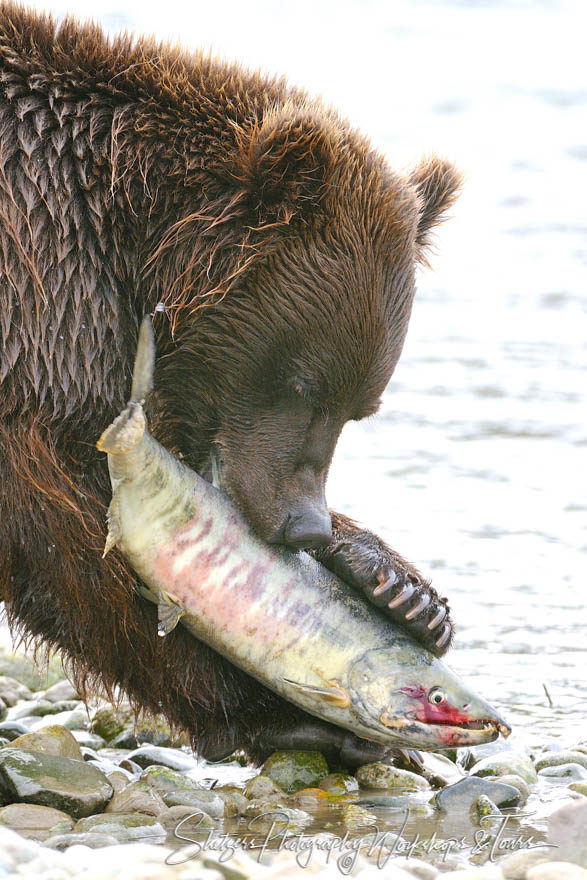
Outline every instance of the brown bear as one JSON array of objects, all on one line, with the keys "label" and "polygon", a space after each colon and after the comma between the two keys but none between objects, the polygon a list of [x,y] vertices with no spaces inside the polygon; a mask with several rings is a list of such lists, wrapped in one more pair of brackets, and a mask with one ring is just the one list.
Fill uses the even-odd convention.
[{"label": "brown bear", "polygon": [[413,567],[373,535],[326,507],[324,482],[343,423],[374,414],[402,350],[414,293],[415,263],[424,260],[430,231],[454,200],[461,180],[452,165],[433,156],[405,177],[395,173],[362,135],[307,94],[233,64],[123,35],[109,40],[97,26],[61,22],[7,3],[0,8],[0,341],[0,591],[15,633],[64,651],[83,694],[97,682],[109,692],[118,684],[137,706],[161,713],[188,732],[201,755],[218,759],[240,746],[255,761],[277,747],[320,748],[350,764],[375,754],[379,747],[315,720],[268,690],[179,627],[165,640],[158,639],[154,607],[137,597],[135,577],[115,551],[102,560],[110,487],[105,456],[96,451],[95,441],[128,399],[139,321],[161,301],[166,309],[156,320],[158,359],[150,415],[154,436],[196,470],[208,475],[217,455],[227,490],[263,539],[312,552],[438,654],[445,652],[453,633],[447,605]]}]

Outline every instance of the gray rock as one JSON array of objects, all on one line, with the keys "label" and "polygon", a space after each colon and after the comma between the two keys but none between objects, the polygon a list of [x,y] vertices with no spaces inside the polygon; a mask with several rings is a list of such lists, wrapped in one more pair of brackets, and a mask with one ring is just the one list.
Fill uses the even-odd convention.
[{"label": "gray rock", "polygon": [[204,830],[209,830],[218,827],[218,823],[204,812],[200,810],[196,810],[192,807],[178,805],[170,808],[158,818],[162,825],[169,831],[176,831],[185,836]]},{"label": "gray rock", "polygon": [[377,825],[377,817],[362,806],[354,803],[344,805],[341,811],[341,819],[343,824],[348,830],[353,831],[370,828]]},{"label": "gray rock", "polygon": [[115,837],[108,834],[97,832],[89,832],[79,833],[71,832],[54,835],[44,841],[44,846],[61,851],[65,850],[72,846],[79,845],[88,847],[92,849],[98,849],[106,846],[110,846],[119,844],[119,840]]},{"label": "gray rock", "polygon": [[107,834],[116,838],[118,842],[148,839],[152,842],[165,842],[166,832],[162,825],[153,817],[141,814],[128,814],[106,813],[99,815],[92,815],[79,820],[74,827],[75,833],[86,833],[86,832]]},{"label": "gray rock", "polygon": [[195,810],[201,810],[209,815],[213,818],[222,818],[224,815],[224,803],[223,799],[212,791],[200,790],[201,791],[182,789],[177,791],[169,791],[162,794],[163,800],[168,807],[179,806],[187,806],[191,807]]},{"label": "gray rock", "polygon": [[160,795],[146,782],[137,781],[129,783],[120,791],[115,794],[104,811],[108,813],[140,813],[153,816],[158,816],[167,810],[166,806]]},{"label": "gray rock", "polygon": [[87,713],[80,702],[74,709],[64,711],[42,717],[31,725],[31,730],[40,730],[49,725],[58,724],[71,730],[85,730],[88,726],[88,720]]},{"label": "gray rock", "polygon": [[69,831],[73,826],[73,819],[65,812],[49,807],[32,804],[15,803],[0,809],[0,823],[9,827],[26,837],[43,840],[54,834]]},{"label": "gray rock", "polygon": [[49,755],[67,757],[79,760],[83,759],[79,745],[70,731],[60,725],[50,725],[42,730],[29,732],[13,740],[10,747],[36,752],[41,752]]},{"label": "gray rock", "polygon": [[0,723],[0,736],[11,741],[20,736],[29,732],[29,727],[20,721],[5,721]]},{"label": "gray rock", "polygon": [[148,784],[161,794],[169,791],[188,790],[204,790],[202,785],[179,772],[163,766],[151,765],[142,772],[140,779]]},{"label": "gray rock", "polygon": [[515,806],[520,802],[521,798],[519,790],[513,786],[497,781],[481,778],[477,776],[469,776],[438,792],[432,799],[431,803],[442,811],[469,811],[479,797],[483,795],[488,798],[499,807]]},{"label": "gray rock", "polygon": [[499,865],[506,880],[525,880],[528,871],[532,868],[549,860],[552,850],[524,850],[512,853],[504,858],[499,860]]},{"label": "gray rock", "polygon": [[587,870],[576,865],[560,861],[553,861],[536,866],[529,869],[526,876],[528,880],[587,880]]},{"label": "gray rock", "polygon": [[129,783],[133,781],[132,776],[119,769],[106,774],[116,794],[123,790]]},{"label": "gray rock", "polygon": [[113,789],[105,775],[87,763],[69,758],[10,748],[0,750],[0,791],[6,799],[49,806],[62,810],[76,818],[88,815],[103,808],[113,795]]},{"label": "gray rock", "polygon": [[587,782],[576,782],[569,785],[569,789],[582,795],[587,796]]},{"label": "gray rock", "polygon": [[13,652],[0,650],[0,675],[9,676],[24,684],[32,691],[37,691],[47,688],[64,677],[63,665],[57,653],[52,655],[46,667],[40,668],[31,657],[21,652]]},{"label": "gray rock", "polygon": [[133,761],[126,758],[120,761],[119,768],[124,770],[130,773],[133,778],[139,778],[143,769],[140,765]]},{"label": "gray rock", "polygon": [[67,679],[61,679],[46,690],[43,694],[43,698],[51,702],[57,702],[76,700],[80,699],[76,689]]},{"label": "gray rock", "polygon": [[538,774],[542,777],[568,779],[576,781],[583,781],[587,780],[587,771],[582,765],[575,763],[566,763],[558,765],[542,767]]},{"label": "gray rock", "polygon": [[183,771],[194,770],[197,766],[197,762],[195,758],[191,757],[176,749],[158,747],[157,746],[144,746],[129,753],[127,757],[144,769],[149,766],[154,764],[164,766],[174,770]]},{"label": "gray rock", "polygon": [[557,753],[542,755],[536,762],[535,767],[538,772],[546,768],[567,764],[578,764],[587,770],[587,754],[577,751],[563,750]]},{"label": "gray rock", "polygon": [[89,728],[91,732],[95,733],[108,742],[121,733],[127,728],[133,728],[135,717],[130,705],[122,704],[116,708],[110,705],[102,706],[93,713]]},{"label": "gray rock", "polygon": [[324,757],[320,752],[292,750],[293,751],[275,751],[265,762],[262,769],[262,775],[267,776],[271,779],[285,792],[291,793],[304,788],[316,786],[322,778],[328,775],[328,766]]},{"label": "gray rock", "polygon": [[8,707],[12,707],[18,702],[22,700],[29,700],[33,699],[33,695],[29,688],[14,678],[7,676],[0,676],[0,697]]},{"label": "gray rock", "polygon": [[378,762],[360,766],[355,775],[360,786],[380,790],[390,790],[410,792],[429,790],[430,786],[426,780],[417,774]]},{"label": "gray rock", "polygon": [[131,750],[133,750],[139,747],[139,742],[133,731],[133,729],[125,729],[111,740],[110,743],[111,747],[116,748],[121,748]]},{"label": "gray rock", "polygon": [[517,752],[512,750],[508,750],[493,756],[487,757],[478,762],[471,770],[471,775],[480,777],[489,776],[517,775],[530,785],[536,783],[537,779],[537,774],[530,757],[522,752]]},{"label": "gray rock", "polygon": [[227,787],[215,787],[214,793],[221,797],[224,803],[224,817],[230,818],[241,814],[248,804],[248,800],[241,791],[228,785]]},{"label": "gray rock", "polygon": [[276,831],[283,829],[290,831],[302,828],[311,822],[312,818],[307,812],[280,804],[263,801],[254,801],[249,803],[244,812],[244,816],[248,821],[248,828],[253,832],[266,832],[270,830]]},{"label": "gray rock", "polygon": [[566,804],[551,815],[548,822],[548,841],[558,847],[556,858],[562,861],[566,860],[574,862],[587,869],[587,800],[581,799],[569,804]]},{"label": "gray rock", "polygon": [[55,714],[51,711],[54,705],[48,701],[36,698],[17,702],[6,712],[6,720],[11,721],[16,721],[28,717],[41,717],[47,714]]},{"label": "gray rock", "polygon": [[524,803],[530,795],[530,787],[521,777],[513,774],[508,774],[499,777],[499,783],[510,785],[518,789],[521,795],[521,799],[520,803]]},{"label": "gray rock", "polygon": [[105,744],[103,739],[99,736],[87,730],[75,729],[71,731],[73,736],[80,746],[91,749],[98,750],[102,749]]}]

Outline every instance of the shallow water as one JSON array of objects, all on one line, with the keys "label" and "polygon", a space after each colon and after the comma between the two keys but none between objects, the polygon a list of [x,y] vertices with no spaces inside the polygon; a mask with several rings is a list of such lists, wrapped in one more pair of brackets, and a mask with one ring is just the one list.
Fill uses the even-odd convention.
[{"label": "shallow water", "polygon": [[[587,409],[587,75],[584,62],[585,11],[582,2],[489,2],[349,2],[330,3],[258,4],[256,18],[234,1],[207,10],[138,4],[106,3],[101,18],[114,28],[121,24],[180,38],[282,73],[342,108],[399,167],[434,149],[454,159],[466,173],[466,187],[449,223],[438,232],[432,271],[422,270],[407,344],[378,416],[362,424],[348,424],[341,437],[329,480],[329,504],[373,529],[420,568],[449,599],[459,631],[449,663],[505,713],[515,729],[511,741],[532,748],[554,739],[568,745],[585,736],[587,677],[585,583],[587,572],[586,493]],[[544,816],[561,797],[562,787],[544,783],[532,802],[533,822],[543,828]],[[398,816],[378,811],[397,830]],[[79,1],[76,10],[101,16]],[[446,838],[452,828],[433,823]],[[429,820],[420,816],[418,827],[426,830]]]}]

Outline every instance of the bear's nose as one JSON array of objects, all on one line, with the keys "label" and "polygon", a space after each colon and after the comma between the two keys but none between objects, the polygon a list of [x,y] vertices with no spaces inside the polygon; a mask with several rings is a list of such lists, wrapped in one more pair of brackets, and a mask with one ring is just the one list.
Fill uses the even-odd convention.
[{"label": "bear's nose", "polygon": [[332,529],[331,518],[329,514],[316,509],[312,509],[303,513],[290,517],[285,527],[284,534],[284,544],[297,549],[309,549],[321,547],[330,543],[332,539]]}]

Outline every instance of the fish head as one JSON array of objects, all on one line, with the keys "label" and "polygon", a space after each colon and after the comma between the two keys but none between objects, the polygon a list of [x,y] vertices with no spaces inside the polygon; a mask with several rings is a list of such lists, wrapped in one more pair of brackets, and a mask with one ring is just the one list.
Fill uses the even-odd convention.
[{"label": "fish head", "polygon": [[512,730],[501,715],[488,703],[476,694],[444,663],[406,639],[397,646],[371,650],[362,655],[349,670],[348,689],[351,710],[364,728],[368,728],[373,740],[400,746],[424,749],[437,749],[472,746],[493,741],[501,734],[506,738]]}]

